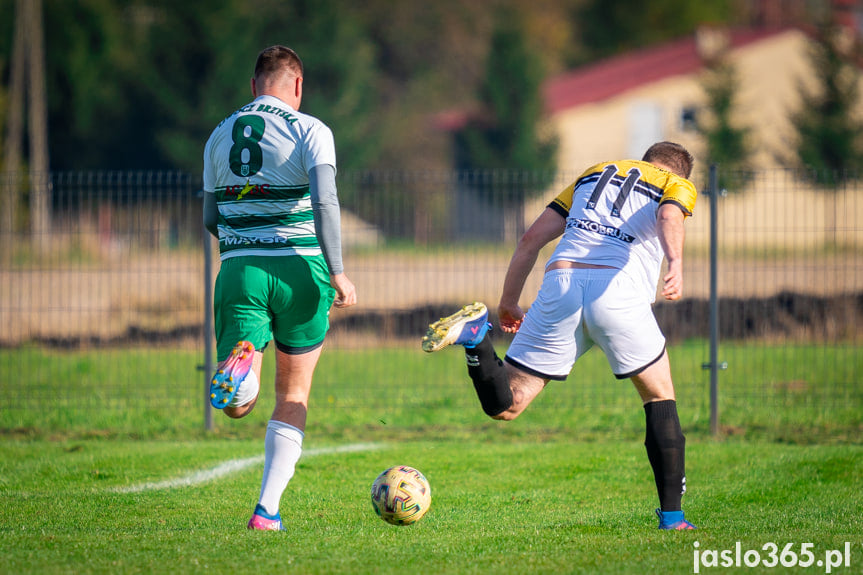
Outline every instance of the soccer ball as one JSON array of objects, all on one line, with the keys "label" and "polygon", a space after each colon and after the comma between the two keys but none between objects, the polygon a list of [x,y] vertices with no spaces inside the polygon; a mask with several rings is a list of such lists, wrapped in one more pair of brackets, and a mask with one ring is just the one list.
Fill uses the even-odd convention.
[{"label": "soccer ball", "polygon": [[424,475],[416,469],[408,466],[399,465],[386,469],[374,481],[371,488],[371,503],[377,515],[386,522],[395,525],[408,525],[416,522],[423,517],[430,507],[431,499],[430,485]]}]

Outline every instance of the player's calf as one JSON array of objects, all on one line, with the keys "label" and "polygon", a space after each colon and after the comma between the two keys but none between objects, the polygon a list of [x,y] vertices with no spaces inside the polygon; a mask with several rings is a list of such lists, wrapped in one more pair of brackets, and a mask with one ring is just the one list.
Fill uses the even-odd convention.
[{"label": "player's calf", "polygon": [[515,417],[507,417],[507,410],[512,406],[513,397],[509,382],[509,376],[506,368],[496,354],[488,335],[491,325],[488,321],[488,311],[486,306],[479,301],[465,306],[455,313],[431,324],[422,341],[423,351],[434,352],[450,345],[464,345],[468,371],[484,412],[492,418],[507,420]]}]

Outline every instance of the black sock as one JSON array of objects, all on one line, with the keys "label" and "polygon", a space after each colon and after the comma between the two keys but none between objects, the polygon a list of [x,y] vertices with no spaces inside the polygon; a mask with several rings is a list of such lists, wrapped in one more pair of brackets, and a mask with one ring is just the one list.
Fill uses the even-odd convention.
[{"label": "black sock", "polygon": [[496,354],[488,334],[482,340],[475,348],[465,348],[468,370],[483,410],[488,416],[496,416],[511,407],[513,400],[506,368]]},{"label": "black sock", "polygon": [[654,475],[662,511],[681,511],[681,495],[685,490],[685,437],[681,431],[675,400],[664,400],[645,404],[646,422],[645,446]]}]

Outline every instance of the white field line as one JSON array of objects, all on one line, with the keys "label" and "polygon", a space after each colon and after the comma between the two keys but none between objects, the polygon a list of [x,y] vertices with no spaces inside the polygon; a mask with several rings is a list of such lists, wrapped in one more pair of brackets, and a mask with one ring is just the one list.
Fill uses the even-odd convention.
[{"label": "white field line", "polygon": [[[210,469],[198,471],[186,476],[173,479],[155,482],[150,482],[124,487],[117,487],[109,490],[118,493],[136,493],[145,491],[169,489],[192,486],[214,480],[230,474],[264,462],[264,454],[253,457],[231,460]],[[305,450],[301,457],[373,450],[380,448],[381,444],[365,443]]]}]

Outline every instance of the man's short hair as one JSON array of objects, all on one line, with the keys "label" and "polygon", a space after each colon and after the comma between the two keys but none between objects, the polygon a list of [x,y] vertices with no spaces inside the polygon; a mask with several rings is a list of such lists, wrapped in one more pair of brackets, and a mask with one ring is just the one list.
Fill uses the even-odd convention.
[{"label": "man's short hair", "polygon": [[694,161],[693,157],[684,147],[679,144],[671,142],[659,142],[652,145],[645,153],[642,159],[644,161],[654,163],[659,163],[671,169],[671,171],[678,175],[688,179],[692,171]]},{"label": "man's short hair", "polygon": [[255,66],[254,75],[256,79],[266,76],[270,76],[287,68],[292,74],[298,77],[303,77],[303,65],[301,60],[295,51],[285,46],[279,45],[275,45],[265,49],[259,53]]}]

